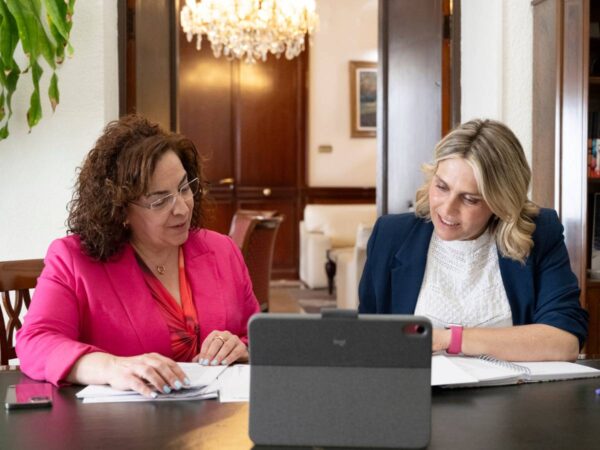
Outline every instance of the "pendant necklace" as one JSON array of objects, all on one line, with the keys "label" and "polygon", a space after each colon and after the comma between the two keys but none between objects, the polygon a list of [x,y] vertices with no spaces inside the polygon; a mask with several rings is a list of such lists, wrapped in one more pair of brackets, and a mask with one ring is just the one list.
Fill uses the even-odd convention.
[{"label": "pendant necklace", "polygon": [[[154,264],[156,272],[160,275],[164,275],[166,273],[166,269],[165,264]],[[142,259],[145,259],[143,254],[138,247],[132,244],[132,245],[136,251],[141,257],[142,255]]]}]

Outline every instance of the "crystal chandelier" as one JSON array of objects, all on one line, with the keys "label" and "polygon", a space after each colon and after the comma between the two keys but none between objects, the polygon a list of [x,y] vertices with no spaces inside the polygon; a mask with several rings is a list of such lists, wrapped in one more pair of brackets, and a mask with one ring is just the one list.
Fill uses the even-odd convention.
[{"label": "crystal chandelier", "polygon": [[196,48],[200,50],[203,34],[209,41],[215,57],[225,56],[229,58],[243,59],[252,63],[259,59],[265,62],[269,51],[278,57],[284,53],[287,59],[292,59],[300,54],[305,48],[304,38],[307,33],[310,37],[315,29],[318,19],[315,9],[315,0],[187,0],[181,12],[181,25],[189,42],[196,34]]}]

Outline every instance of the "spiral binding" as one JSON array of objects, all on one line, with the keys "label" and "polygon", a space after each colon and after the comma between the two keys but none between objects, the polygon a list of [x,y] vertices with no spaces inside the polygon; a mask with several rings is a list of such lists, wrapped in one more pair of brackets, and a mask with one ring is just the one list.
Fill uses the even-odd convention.
[{"label": "spiral binding", "polygon": [[482,360],[504,368],[506,368],[528,376],[532,374],[530,368],[511,362],[499,359],[489,355],[480,355],[478,358]]}]

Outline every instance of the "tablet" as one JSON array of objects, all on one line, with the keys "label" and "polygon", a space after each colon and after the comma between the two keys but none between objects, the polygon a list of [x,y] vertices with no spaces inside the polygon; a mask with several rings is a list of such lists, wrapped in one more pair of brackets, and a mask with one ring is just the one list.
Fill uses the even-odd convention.
[{"label": "tablet", "polygon": [[250,320],[249,331],[251,374],[250,379],[250,413],[249,434],[253,442],[259,445],[278,445],[423,448],[428,445],[430,437],[431,395],[431,323],[424,317],[399,315],[358,315],[356,311],[328,310],[321,314],[258,314]]}]

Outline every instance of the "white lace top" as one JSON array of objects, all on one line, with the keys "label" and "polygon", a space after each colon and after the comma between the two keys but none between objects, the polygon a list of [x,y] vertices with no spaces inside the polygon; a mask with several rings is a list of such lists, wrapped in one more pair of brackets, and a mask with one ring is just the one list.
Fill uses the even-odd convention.
[{"label": "white lace top", "polygon": [[501,277],[496,244],[488,231],[476,239],[465,241],[443,241],[433,232],[429,248],[424,277],[414,314],[428,317],[436,329],[451,324],[459,324],[465,327],[491,327],[512,326],[512,313]]}]

